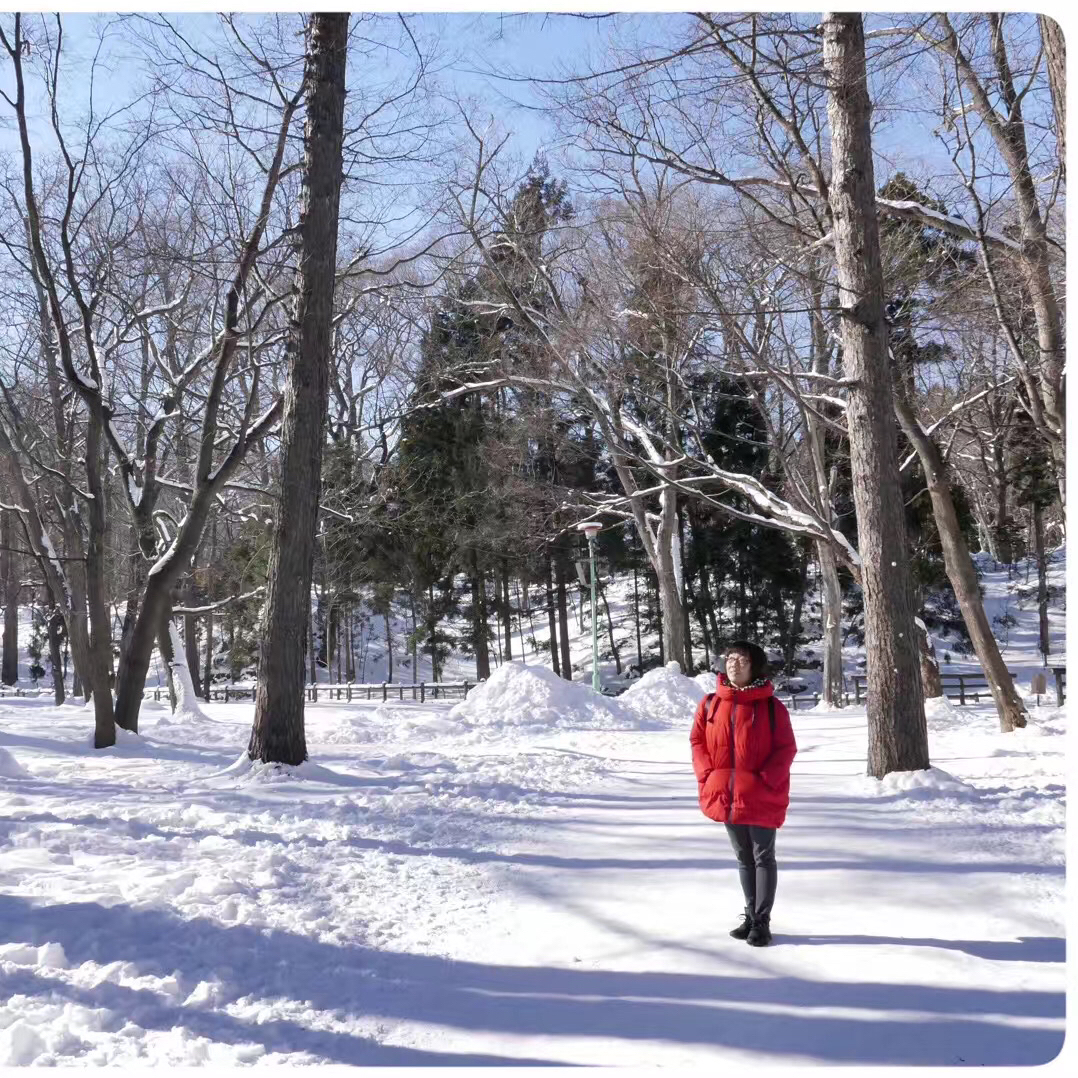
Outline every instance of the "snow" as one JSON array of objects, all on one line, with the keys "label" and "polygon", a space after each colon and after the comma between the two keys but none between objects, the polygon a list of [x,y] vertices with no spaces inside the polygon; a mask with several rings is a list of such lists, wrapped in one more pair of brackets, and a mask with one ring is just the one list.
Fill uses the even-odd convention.
[{"label": "snow", "polygon": [[1,747],[0,748],[0,777],[7,778],[29,778],[30,776],[26,769],[21,766],[13,754]]},{"label": "snow", "polygon": [[[743,902],[725,830],[699,813],[687,736],[693,708],[715,675],[683,676],[675,663],[649,672],[614,700],[535,664],[505,663],[462,702],[321,701],[307,705],[308,761],[294,768],[249,762],[244,751],[254,714],[251,701],[206,704],[177,721],[166,703],[145,702],[138,736],[122,732],[112,749],[92,750],[92,711],[39,698],[0,698],[0,1066],[462,1065],[530,1063],[683,1068],[823,1064],[872,1066],[1041,1065],[1060,1052],[1065,1025],[1065,712],[1028,696],[1030,726],[1002,735],[992,705],[929,704],[930,770],[867,778],[865,707],[790,712],[798,742],[788,820],[778,836],[779,880],[772,947],[756,951],[728,937]],[[990,613],[1011,610],[1017,619],[1005,657],[1022,681],[1035,669],[1036,604],[1022,598],[1020,573],[988,567],[983,580]],[[1062,621],[1053,607],[1054,648],[1061,643]]]},{"label": "snow", "polygon": [[564,680],[545,667],[509,662],[497,669],[488,680],[479,685],[449,711],[449,719],[474,727],[506,726],[543,728],[635,728],[647,719],[618,700],[608,698],[581,684]]},{"label": "snow", "polygon": [[171,665],[177,704],[171,720],[182,724],[193,718],[200,718],[204,717],[200,706],[186,658],[186,651],[176,623],[173,619],[169,624],[169,632],[173,656]]},{"label": "snow", "polygon": [[[663,667],[649,671],[618,698],[641,713],[670,726],[684,726],[687,716],[692,716],[699,701],[710,691],[714,691],[715,675],[700,675],[695,679],[682,676],[680,665],[675,661],[670,661]],[[710,678],[711,688],[706,690],[701,683],[701,678]]]}]

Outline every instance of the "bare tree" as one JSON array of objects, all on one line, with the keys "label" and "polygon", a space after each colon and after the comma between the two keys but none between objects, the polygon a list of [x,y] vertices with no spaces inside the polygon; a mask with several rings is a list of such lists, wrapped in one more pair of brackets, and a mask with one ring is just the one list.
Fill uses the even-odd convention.
[{"label": "bare tree", "polygon": [[863,24],[860,14],[826,13],[823,22],[823,58],[829,91],[828,112],[832,135],[832,174],[829,187],[842,318],[843,365],[849,382],[847,412],[865,611],[868,686],[869,774],[879,778],[893,771],[910,771],[929,767],[928,743],[912,604],[912,589],[899,484],[896,439],[883,300],[883,276],[876,214]]},{"label": "bare tree", "polygon": [[253,730],[247,752],[252,760],[299,764],[307,757],[304,730],[304,656],[310,604],[312,567],[321,483],[321,465],[329,387],[338,224],[342,173],[342,150],[348,13],[312,14],[307,28],[305,156],[296,297],[286,349],[288,364],[281,437],[281,492],[273,533]]}]

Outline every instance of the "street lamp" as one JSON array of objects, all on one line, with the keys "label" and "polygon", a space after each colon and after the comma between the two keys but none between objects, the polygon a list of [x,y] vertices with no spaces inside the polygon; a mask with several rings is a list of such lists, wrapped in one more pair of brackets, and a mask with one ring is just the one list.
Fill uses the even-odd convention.
[{"label": "street lamp", "polygon": [[592,687],[596,692],[600,692],[600,685],[597,661],[598,641],[596,610],[596,564],[594,544],[595,537],[601,529],[601,525],[597,522],[585,522],[577,525],[577,529],[585,533],[587,538],[589,551],[591,583],[592,654]]}]

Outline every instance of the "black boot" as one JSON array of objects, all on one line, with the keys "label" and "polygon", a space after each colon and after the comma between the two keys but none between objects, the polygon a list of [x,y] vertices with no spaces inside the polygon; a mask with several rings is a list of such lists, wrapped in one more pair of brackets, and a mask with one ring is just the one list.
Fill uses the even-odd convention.
[{"label": "black boot", "polygon": [[769,925],[769,916],[758,916],[753,918],[751,928],[747,935],[747,941],[749,945],[759,947],[766,946],[772,941],[772,936]]},{"label": "black boot", "polygon": [[738,940],[744,940],[748,938],[753,926],[752,908],[747,906],[745,910],[743,920],[741,924],[730,931],[729,935]]}]

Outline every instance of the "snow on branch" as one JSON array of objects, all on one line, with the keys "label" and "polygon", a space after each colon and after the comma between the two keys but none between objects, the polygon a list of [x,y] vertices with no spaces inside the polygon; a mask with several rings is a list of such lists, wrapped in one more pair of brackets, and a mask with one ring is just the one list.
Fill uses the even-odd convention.
[{"label": "snow on branch", "polygon": [[173,614],[192,615],[201,615],[217,611],[232,603],[240,602],[260,595],[265,592],[266,585],[261,585],[246,593],[236,594],[206,605],[194,607],[182,607],[178,606],[173,608]]}]

